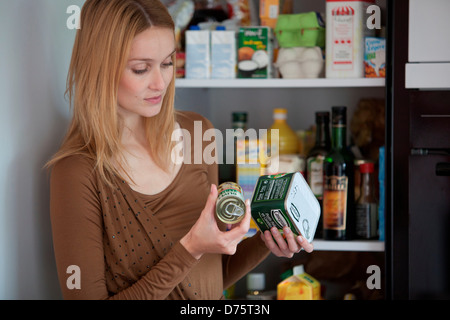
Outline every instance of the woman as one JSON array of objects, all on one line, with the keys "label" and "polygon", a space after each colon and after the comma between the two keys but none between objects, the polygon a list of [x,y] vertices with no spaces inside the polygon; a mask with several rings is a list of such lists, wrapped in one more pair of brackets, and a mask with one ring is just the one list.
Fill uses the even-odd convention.
[{"label": "woman", "polygon": [[277,231],[255,236],[240,242],[249,227],[250,211],[248,203],[245,218],[228,232],[225,225],[216,222],[214,214],[218,179],[217,164],[172,162],[171,152],[176,141],[184,141],[184,150],[191,150],[191,160],[197,150],[188,144],[190,140],[183,137],[183,132],[194,133],[194,122],[201,122],[203,131],[213,127],[208,120],[193,112],[174,112],[175,50],[174,24],[164,5],[155,0],[87,0],[81,12],[81,29],[77,31],[68,77],[67,92],[73,107],[73,117],[67,134],[60,149],[47,165],[52,167],[51,180],[51,215],[55,255],[63,296],[67,299],[220,299],[224,289],[235,282],[262,261],[271,251],[276,255],[290,257],[302,248],[310,252],[313,246],[300,238],[296,239],[289,233],[285,241]]}]

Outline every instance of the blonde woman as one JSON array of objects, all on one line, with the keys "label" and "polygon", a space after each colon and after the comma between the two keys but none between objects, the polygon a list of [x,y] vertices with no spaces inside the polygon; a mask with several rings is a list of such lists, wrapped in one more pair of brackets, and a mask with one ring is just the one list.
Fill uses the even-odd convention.
[{"label": "blonde woman", "polygon": [[[276,255],[290,257],[302,247],[311,252],[312,246],[301,238],[296,239],[289,233],[286,242],[277,232],[258,235],[240,242],[249,227],[250,215],[248,203],[244,220],[229,231],[225,231],[225,226],[216,222],[214,214],[218,179],[217,164],[173,162],[170,154],[174,146],[172,132],[179,132],[178,141],[183,141],[183,132],[194,133],[194,123],[201,123],[203,131],[212,128],[212,124],[202,116],[191,112],[175,112],[174,107],[175,42],[173,22],[164,5],[156,0],[87,0],[81,11],[81,29],[77,31],[68,77],[67,91],[73,110],[73,119],[60,149],[48,163],[51,168],[51,217],[55,255],[62,292],[65,299],[220,299],[224,288],[232,284],[261,262],[271,251]],[[190,150],[192,160],[197,148],[185,145],[185,150]],[[184,139],[184,143],[194,143],[189,139]]]}]

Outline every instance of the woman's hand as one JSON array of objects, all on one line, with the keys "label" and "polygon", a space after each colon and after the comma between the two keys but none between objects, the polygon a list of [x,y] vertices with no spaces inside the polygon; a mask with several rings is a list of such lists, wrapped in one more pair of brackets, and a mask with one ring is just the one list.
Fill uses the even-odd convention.
[{"label": "woman's hand", "polygon": [[289,227],[284,227],[283,232],[286,238],[286,241],[282,235],[276,227],[272,227],[270,231],[266,230],[263,235],[261,232],[261,239],[265,242],[266,246],[270,249],[272,253],[279,257],[285,257],[290,258],[296,253],[300,252],[302,248],[309,253],[313,251],[313,245],[308,242],[305,238],[300,235],[295,237]]},{"label": "woman's hand", "polygon": [[204,208],[199,218],[190,230],[180,241],[180,242],[194,258],[199,259],[204,253],[216,253],[232,255],[236,252],[237,245],[242,239],[244,235],[248,232],[250,224],[250,206],[247,200],[246,205],[246,210],[244,218],[238,223],[233,225],[231,230],[224,232],[219,229],[215,217],[215,207],[218,194],[216,185],[211,185],[211,190]]}]

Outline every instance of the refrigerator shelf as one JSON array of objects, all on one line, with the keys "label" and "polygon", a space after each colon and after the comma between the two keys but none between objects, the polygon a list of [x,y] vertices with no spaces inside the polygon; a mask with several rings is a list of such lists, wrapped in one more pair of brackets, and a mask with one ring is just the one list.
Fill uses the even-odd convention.
[{"label": "refrigerator shelf", "polygon": [[332,241],[317,239],[312,242],[314,246],[314,251],[344,251],[379,252],[384,252],[385,246],[384,241],[372,240],[362,240],[340,241]]}]

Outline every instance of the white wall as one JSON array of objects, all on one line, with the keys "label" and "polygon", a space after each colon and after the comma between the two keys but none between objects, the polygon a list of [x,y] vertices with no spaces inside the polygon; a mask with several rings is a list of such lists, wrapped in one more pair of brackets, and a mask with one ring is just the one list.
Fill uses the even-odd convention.
[{"label": "white wall", "polygon": [[85,1],[75,0],[0,0],[0,143],[1,147],[0,162],[0,299],[60,299],[61,295],[57,278],[52,246],[51,227],[49,217],[49,192],[48,173],[41,168],[57,149],[66,130],[70,113],[68,104],[64,99],[65,83],[75,32],[66,28],[66,21],[69,16],[66,12],[67,7],[72,4],[81,6]]}]

